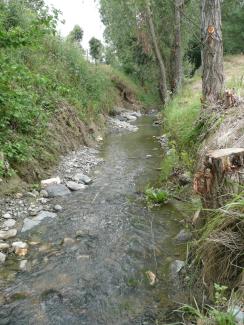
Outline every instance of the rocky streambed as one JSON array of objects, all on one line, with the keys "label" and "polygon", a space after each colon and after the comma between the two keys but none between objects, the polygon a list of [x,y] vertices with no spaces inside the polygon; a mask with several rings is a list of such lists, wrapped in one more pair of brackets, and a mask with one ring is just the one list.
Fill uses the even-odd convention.
[{"label": "rocky streambed", "polygon": [[184,256],[185,247],[174,239],[180,231],[182,216],[180,212],[183,203],[172,204],[148,210],[143,194],[146,186],[159,184],[159,167],[162,156],[160,145],[155,139],[160,133],[159,128],[155,127],[151,117],[140,117],[141,113],[124,111],[120,115],[109,119],[110,134],[103,139],[99,136],[97,141],[102,143],[96,149],[83,147],[67,156],[63,157],[52,179],[42,180],[42,189],[23,193],[17,193],[12,197],[2,198],[0,202],[1,215],[0,234],[0,284],[2,288],[0,314],[0,324],[98,324],[156,324],[160,320],[167,320],[169,310],[175,302],[184,299],[185,293],[178,291],[176,278],[183,265],[181,261]]}]

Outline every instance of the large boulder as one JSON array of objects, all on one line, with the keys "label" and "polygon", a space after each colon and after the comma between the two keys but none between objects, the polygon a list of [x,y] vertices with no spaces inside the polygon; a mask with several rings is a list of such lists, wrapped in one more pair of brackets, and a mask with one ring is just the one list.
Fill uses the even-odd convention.
[{"label": "large boulder", "polygon": [[61,184],[51,184],[53,185],[49,185],[44,189],[47,191],[48,195],[48,197],[52,198],[61,196],[65,196],[71,193],[70,192],[70,191],[65,185]]},{"label": "large boulder", "polygon": [[30,218],[26,218],[25,217],[24,222],[21,232],[24,232],[30,230],[41,223],[41,221],[42,221],[47,218],[55,218],[57,216],[56,213],[54,213],[46,211],[42,211],[35,217],[31,219]]}]

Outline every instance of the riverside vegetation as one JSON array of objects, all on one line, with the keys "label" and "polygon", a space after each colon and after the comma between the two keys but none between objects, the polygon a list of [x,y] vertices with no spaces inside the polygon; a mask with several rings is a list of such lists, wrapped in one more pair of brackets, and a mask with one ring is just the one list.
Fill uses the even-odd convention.
[{"label": "riverside vegetation", "polygon": [[[195,215],[184,220],[188,229],[183,235],[190,239],[186,264],[180,261],[180,273],[190,292],[189,304],[183,306],[175,313],[180,316],[179,324],[216,325],[231,325],[243,323],[243,253],[244,249],[243,196],[243,175],[244,81],[243,32],[244,12],[243,1],[199,0],[195,1],[165,0],[100,0],[101,17],[105,26],[106,48],[94,37],[90,42],[90,53],[95,63],[88,62],[80,45],[84,33],[78,25],[65,40],[56,31],[60,13],[56,9],[50,10],[42,0],[14,0],[8,1],[0,0],[0,108],[0,187],[3,192],[15,191],[21,180],[29,183],[28,187],[39,188],[39,180],[51,174],[52,167],[58,162],[60,156],[78,148],[82,144],[88,145],[99,139],[107,120],[117,129],[126,127],[124,120],[137,118],[129,113],[121,114],[121,120],[106,117],[118,114],[116,106],[143,107],[149,109],[162,108],[156,122],[161,125],[163,135],[158,138],[164,153],[161,164],[158,188],[148,187],[145,191],[148,207],[154,211],[155,205],[163,205],[173,199],[189,201]],[[214,166],[206,158],[209,152],[225,148],[238,149],[240,153],[221,157],[222,151],[218,151],[219,170],[213,170]],[[225,184],[216,184],[216,176],[220,174]],[[157,274],[147,271],[153,278],[153,284],[157,283]],[[67,174],[67,180],[72,188],[77,187]],[[26,247],[18,243],[20,252],[25,253]],[[221,204],[215,204],[216,196],[221,198]],[[130,131],[136,131],[138,127],[129,125]],[[221,12],[223,27],[221,31]],[[225,58],[223,62],[223,43]]]}]

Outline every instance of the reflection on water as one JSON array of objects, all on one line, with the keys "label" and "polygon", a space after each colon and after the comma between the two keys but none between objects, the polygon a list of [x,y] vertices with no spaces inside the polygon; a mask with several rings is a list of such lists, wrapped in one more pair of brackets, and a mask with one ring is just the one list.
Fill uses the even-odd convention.
[{"label": "reflection on water", "polygon": [[[158,184],[161,153],[159,145],[152,137],[159,134],[159,129],[152,126],[152,118],[144,117],[139,120],[140,127],[138,133],[112,135],[108,136],[102,149],[102,154],[106,161],[94,175],[95,181],[85,192],[75,193],[68,197],[55,200],[65,208],[56,220],[46,221],[25,235],[26,239],[40,243],[32,247],[29,259],[29,272],[19,273],[4,291],[1,299],[3,303],[0,309],[0,324],[46,324],[87,324],[96,325],[163,324],[165,312],[172,304],[173,290],[168,275],[168,266],[171,261],[183,253],[184,249],[179,250],[172,239],[178,231],[180,215],[173,205],[147,210],[142,194],[147,184]],[[157,274],[158,280],[154,287],[150,286],[146,274],[149,270]],[[5,268],[6,278],[18,270],[12,260]]]}]

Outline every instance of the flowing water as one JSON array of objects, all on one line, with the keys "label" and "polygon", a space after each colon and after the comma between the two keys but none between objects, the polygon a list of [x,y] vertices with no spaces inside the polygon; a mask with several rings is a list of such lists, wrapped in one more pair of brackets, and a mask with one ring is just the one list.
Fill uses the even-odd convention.
[{"label": "flowing water", "polygon": [[[146,186],[150,184],[157,185],[159,181],[162,152],[158,143],[153,137],[159,135],[160,130],[152,125],[152,117],[143,117],[138,120],[139,131],[135,133],[112,134],[107,137],[100,153],[106,162],[94,171],[94,183],[83,192],[77,192],[67,197],[56,199],[56,202],[64,207],[64,211],[58,214],[56,219],[48,220],[24,235],[22,239],[41,242],[41,245],[33,246],[28,257],[32,264],[30,272],[19,272],[3,291],[4,301],[0,308],[0,324],[33,325],[45,324],[94,325],[164,324],[164,318],[173,301],[178,299],[178,294],[169,277],[168,267],[171,261],[184,255],[184,248],[176,246],[173,238],[181,228],[179,221],[182,217],[180,204],[168,204],[161,208],[148,209],[143,194]],[[146,275],[147,270],[157,274],[157,283],[151,287]],[[62,240],[69,237],[76,241],[63,245]]]}]

